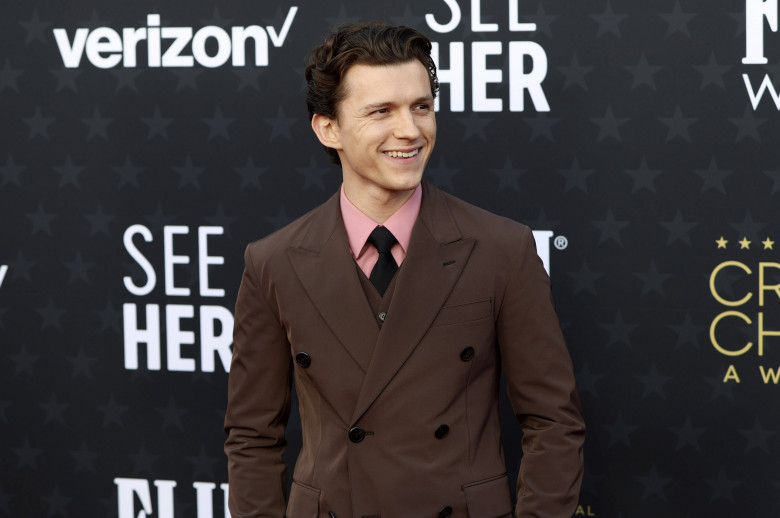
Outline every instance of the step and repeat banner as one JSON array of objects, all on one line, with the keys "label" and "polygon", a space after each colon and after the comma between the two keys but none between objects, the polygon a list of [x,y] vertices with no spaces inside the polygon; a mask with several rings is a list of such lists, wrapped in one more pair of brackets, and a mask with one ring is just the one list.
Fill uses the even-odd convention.
[{"label": "step and repeat banner", "polygon": [[[0,515],[12,517],[224,518],[227,480],[222,431],[232,339],[233,309],[247,243],[273,232],[333,194],[340,184],[340,169],[330,164],[310,128],[304,101],[303,72],[308,51],[337,23],[375,19],[419,28],[432,38],[442,88],[437,104],[438,143],[425,176],[435,185],[479,206],[530,225],[536,232],[574,363],[587,421],[585,482],[575,517],[775,517],[780,513],[780,223],[780,41],[777,0],[422,0],[418,2],[290,1],[54,2],[6,2],[0,22],[0,390]],[[503,400],[504,450],[512,477],[521,461],[520,431]],[[300,447],[300,424],[295,408],[288,427],[288,465]]]}]

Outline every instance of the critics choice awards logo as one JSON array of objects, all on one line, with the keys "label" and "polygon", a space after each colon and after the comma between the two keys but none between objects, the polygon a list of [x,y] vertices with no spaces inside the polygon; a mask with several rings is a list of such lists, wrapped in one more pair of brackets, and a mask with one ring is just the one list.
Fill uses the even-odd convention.
[{"label": "critics choice awards logo", "polygon": [[779,246],[769,237],[762,241],[751,241],[744,237],[738,240],[721,237],[714,242],[721,260],[713,268],[709,277],[709,293],[719,309],[712,319],[709,330],[709,339],[716,353],[728,359],[729,364],[723,379],[723,383],[741,383],[749,378],[753,381],[757,380],[765,385],[777,385],[780,380],[780,303],[780,264],[776,260],[776,250]]}]

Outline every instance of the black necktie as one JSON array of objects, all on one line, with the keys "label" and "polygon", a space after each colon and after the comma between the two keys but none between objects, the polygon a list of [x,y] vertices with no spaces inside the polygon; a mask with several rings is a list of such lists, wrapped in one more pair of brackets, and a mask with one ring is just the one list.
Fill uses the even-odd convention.
[{"label": "black necktie", "polygon": [[369,279],[381,295],[383,296],[398,267],[398,266],[391,252],[391,248],[397,241],[395,237],[386,227],[381,226],[377,226],[369,236],[368,241],[375,246],[379,254],[377,261],[372,270]]}]

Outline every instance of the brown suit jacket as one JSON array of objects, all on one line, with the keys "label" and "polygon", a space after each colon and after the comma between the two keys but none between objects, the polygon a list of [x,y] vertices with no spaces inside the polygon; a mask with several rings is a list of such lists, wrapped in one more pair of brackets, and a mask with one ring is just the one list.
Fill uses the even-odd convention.
[{"label": "brown suit jacket", "polygon": [[[233,358],[229,378],[229,399],[225,425],[228,436],[225,448],[229,462],[229,505],[232,517],[378,517],[387,518],[448,517],[490,518],[512,514],[511,496],[503,457],[497,404],[500,368],[506,375],[510,400],[524,431],[523,454],[517,487],[516,517],[571,517],[576,507],[581,480],[584,427],[570,360],[552,303],[548,278],[537,255],[530,230],[519,223],[485,212],[424,183],[422,206],[404,262],[396,275],[394,293],[382,327],[373,315],[360,282],[341,218],[338,195],[283,229],[247,247],[245,269],[236,305]],[[290,384],[293,371],[299,402],[303,436],[288,504],[285,500],[284,434],[290,406]]]}]

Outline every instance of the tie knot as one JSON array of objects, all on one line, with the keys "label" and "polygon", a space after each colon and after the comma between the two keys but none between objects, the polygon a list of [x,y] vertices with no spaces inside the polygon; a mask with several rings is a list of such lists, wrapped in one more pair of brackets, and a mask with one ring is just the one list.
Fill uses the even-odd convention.
[{"label": "tie knot", "polygon": [[394,235],[384,226],[377,226],[371,233],[368,238],[369,242],[376,247],[377,251],[381,254],[390,252],[391,248],[397,241]]}]

